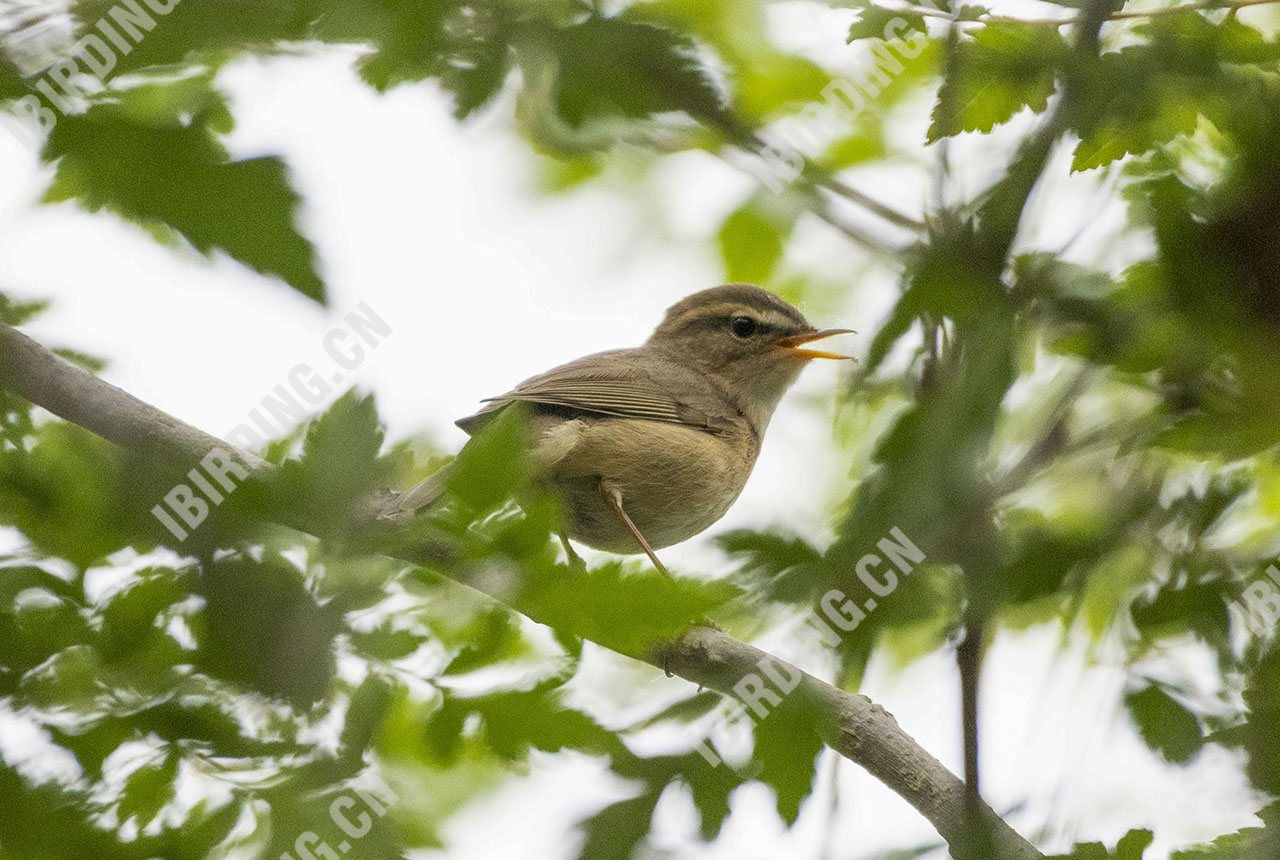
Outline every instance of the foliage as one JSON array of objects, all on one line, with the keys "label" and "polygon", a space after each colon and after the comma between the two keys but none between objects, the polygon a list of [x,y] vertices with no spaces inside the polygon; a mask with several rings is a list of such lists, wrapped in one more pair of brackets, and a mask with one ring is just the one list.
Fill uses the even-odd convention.
[{"label": "foliage", "polygon": [[[0,858],[288,856],[308,832],[329,846],[346,839],[328,812],[336,799],[358,796],[372,823],[348,855],[392,858],[442,844],[451,815],[549,756],[587,756],[629,792],[582,821],[581,858],[632,857],[666,792],[688,793],[705,841],[721,833],[740,786],[767,784],[783,823],[793,825],[813,792],[818,741],[786,706],[755,727],[748,765],[715,768],[690,749],[643,754],[642,732],[687,730],[720,706],[705,692],[642,719],[609,724],[577,695],[586,639],[631,656],[709,615],[737,632],[758,633],[837,589],[858,605],[879,604],[836,648],[836,678],[852,690],[877,652],[904,661],[948,647],[959,633],[1053,624],[1122,645],[1132,676],[1122,703],[1138,736],[1176,771],[1213,746],[1233,750],[1260,797],[1280,796],[1280,656],[1272,617],[1248,624],[1248,595],[1280,550],[1280,374],[1280,43],[1268,3],[1132,9],[1064,0],[1033,20],[978,6],[853,5],[812,19],[850,43],[847,67],[783,44],[763,5],[749,0],[654,0],[634,3],[309,0],[268,4],[206,0],[177,4],[42,141],[41,157],[52,169],[46,200],[116,213],[170,244],[227,255],[323,304],[323,256],[299,226],[300,198],[280,157],[233,160],[223,142],[235,122],[217,73],[243,56],[359,47],[358,75],[378,92],[427,81],[451,94],[457,119],[504,111],[545,165],[553,192],[610,180],[609,165],[626,158],[656,176],[671,155],[761,160],[761,182],[711,229],[728,277],[760,281],[791,297],[831,305],[857,298],[858,271],[832,273],[797,258],[798,239],[823,221],[868,252],[866,270],[894,273],[902,287],[843,402],[836,433],[851,474],[832,541],[774,531],[724,534],[720,545],[741,567],[729,585],[659,577],[618,562],[585,572],[559,562],[552,539],[560,512],[519,459],[524,429],[517,415],[495,422],[449,466],[446,501],[400,537],[441,548],[511,596],[502,606],[432,572],[375,557],[343,526],[370,492],[408,480],[407,448],[386,448],[374,399],[353,393],[266,452],[280,467],[274,486],[244,486],[183,544],[150,515],[178,473],[34,412],[21,398],[0,391],[0,523],[22,534],[22,548],[0,560],[0,713],[34,729],[44,758],[66,764],[54,776],[8,760],[0,771]],[[1027,199],[1073,182],[1125,207],[1124,243],[1049,248],[1034,239],[1049,216]],[[879,212],[847,188],[865,167],[900,167],[944,193],[924,212]],[[873,591],[856,566],[895,527],[928,557],[888,595]],[[1274,799],[1254,827],[1175,854],[1185,859],[1274,857],[1278,824]],[[20,32],[0,44],[0,102],[17,115],[39,78],[15,52]],[[1210,700],[1160,658],[1179,651],[1210,657],[1219,674]],[[1134,829],[1113,847],[1085,842],[1068,856],[1141,860],[1154,834]],[[959,200],[951,155],[976,152],[985,188]],[[112,7],[108,0],[71,0],[71,21],[84,34]],[[0,322],[23,326],[43,308],[0,297]],[[804,148],[782,132],[817,116],[827,138]],[[896,246],[839,214],[852,207],[885,221]],[[376,813],[379,781],[409,801]],[[270,522],[318,522],[321,540]],[[865,109],[830,95],[855,86]]]}]

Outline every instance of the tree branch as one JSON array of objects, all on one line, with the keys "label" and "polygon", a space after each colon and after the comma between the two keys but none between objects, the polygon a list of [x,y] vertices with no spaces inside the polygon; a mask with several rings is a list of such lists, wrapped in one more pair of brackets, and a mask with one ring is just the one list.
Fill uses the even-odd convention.
[{"label": "tree branch", "polygon": [[[802,678],[791,695],[804,705],[812,728],[829,747],[867,770],[926,817],[962,860],[983,860],[964,848],[965,804],[963,783],[900,728],[892,716],[865,697],[838,689],[720,631],[698,626],[671,642],[654,642],[646,654],[629,654],[705,687],[736,697],[735,685],[770,662],[784,676]],[[0,386],[108,440],[133,451],[169,459],[184,466],[217,449],[238,455],[256,480],[269,480],[275,470],[271,465],[153,407],[58,356],[10,326],[0,325]],[[981,807],[999,857],[1009,860],[1032,860],[1043,856],[987,806]],[[466,569],[439,571],[502,602],[480,578],[467,575]],[[393,549],[388,555],[413,563],[421,561],[411,552]],[[292,522],[283,524],[314,534],[323,530],[312,524]]]}]

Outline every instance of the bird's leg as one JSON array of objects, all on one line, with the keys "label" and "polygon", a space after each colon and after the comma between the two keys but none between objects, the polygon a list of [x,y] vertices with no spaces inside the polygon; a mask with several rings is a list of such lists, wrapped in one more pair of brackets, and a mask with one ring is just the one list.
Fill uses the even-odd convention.
[{"label": "bird's leg", "polygon": [[669,573],[656,555],[654,551],[624,509],[621,492],[617,486],[606,479],[601,478],[599,485],[602,496],[622,523],[630,532],[647,555],[657,570],[664,575],[670,577]]},{"label": "bird's leg", "polygon": [[561,532],[559,538],[566,554],[569,565],[582,571],[586,571],[586,563],[574,549],[568,537],[565,533]]}]

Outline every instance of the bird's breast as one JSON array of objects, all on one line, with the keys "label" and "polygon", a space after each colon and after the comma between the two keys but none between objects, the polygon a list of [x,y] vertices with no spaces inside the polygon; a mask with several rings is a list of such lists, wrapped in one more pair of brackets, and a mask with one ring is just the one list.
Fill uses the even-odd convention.
[{"label": "bird's breast", "polygon": [[641,549],[605,501],[598,487],[605,478],[620,490],[625,510],[654,549],[684,541],[718,521],[738,497],[754,465],[759,446],[745,422],[715,433],[679,424],[628,418],[539,416],[534,422],[535,454],[562,495],[568,509],[568,536],[596,549],[625,554],[637,553]]}]

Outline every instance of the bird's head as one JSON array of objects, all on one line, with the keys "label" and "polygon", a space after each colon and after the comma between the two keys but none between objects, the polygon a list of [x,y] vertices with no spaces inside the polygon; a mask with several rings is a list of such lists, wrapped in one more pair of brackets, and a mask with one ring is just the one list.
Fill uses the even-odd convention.
[{"label": "bird's head", "polygon": [[696,292],[672,306],[644,346],[715,380],[733,397],[758,427],[764,427],[785,390],[794,382],[805,365],[814,358],[844,359],[848,356],[806,348],[809,343],[831,336],[850,332],[845,329],[815,329],[796,308],[770,292],[749,284],[729,284]]}]

